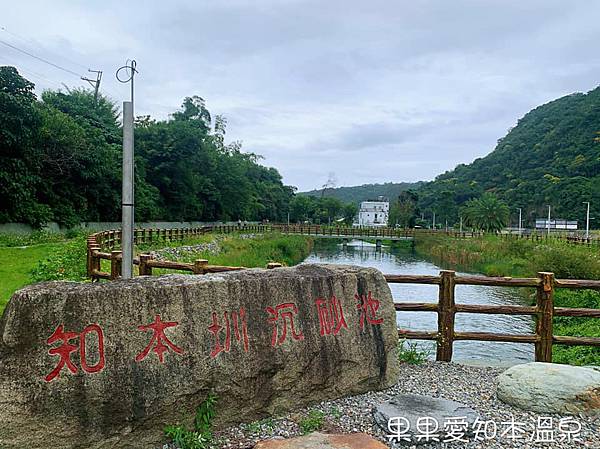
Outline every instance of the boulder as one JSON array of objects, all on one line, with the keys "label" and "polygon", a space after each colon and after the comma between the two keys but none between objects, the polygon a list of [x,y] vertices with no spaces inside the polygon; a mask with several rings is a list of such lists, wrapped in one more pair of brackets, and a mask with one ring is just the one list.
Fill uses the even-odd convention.
[{"label": "boulder", "polygon": [[364,433],[344,434],[325,434],[316,432],[311,434],[291,439],[272,439],[263,441],[254,446],[254,449],[387,449],[386,445]]},{"label": "boulder", "polygon": [[217,427],[239,422],[247,422],[325,400],[386,388],[397,380],[396,346],[397,340],[395,313],[390,290],[382,274],[374,269],[344,266],[303,265],[295,268],[259,269],[200,276],[183,275],[143,276],[128,280],[97,283],[50,282],[27,287],[14,294],[0,321],[0,448],[141,448],[163,441],[162,430],[166,424],[191,424],[196,408],[213,392],[218,397],[215,422]]},{"label": "boulder", "polygon": [[497,395],[500,400],[523,409],[543,413],[600,415],[600,372],[593,368],[548,363],[534,362],[514,366],[502,373],[498,379]]},{"label": "boulder", "polygon": [[[389,435],[398,436],[397,441],[402,444],[421,444],[432,443],[426,439],[417,437],[423,433],[422,429],[428,428],[439,436],[439,440],[443,441],[445,437],[445,427],[452,422],[456,423],[457,428],[464,430],[465,436],[471,432],[473,424],[478,416],[477,412],[464,404],[446,399],[414,394],[398,394],[388,401],[378,404],[374,410],[374,421]],[[462,424],[457,424],[459,419]]]}]

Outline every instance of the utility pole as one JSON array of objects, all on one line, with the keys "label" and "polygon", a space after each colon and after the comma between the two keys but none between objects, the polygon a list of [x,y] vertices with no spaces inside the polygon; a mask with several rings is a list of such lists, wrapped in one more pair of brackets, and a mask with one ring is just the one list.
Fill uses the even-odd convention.
[{"label": "utility pole", "polygon": [[461,215],[460,220],[460,232],[462,235],[463,229],[463,219]]},{"label": "utility pole", "polygon": [[519,225],[518,227],[519,235],[522,235],[522,208],[518,208],[519,212]]},{"label": "utility pole", "polygon": [[[130,101],[123,101],[123,163],[122,167],[123,171],[122,186],[122,231],[121,239],[122,259],[122,270],[121,274],[122,278],[127,279],[131,278],[133,273],[134,207],[134,76],[137,72],[135,59],[127,62],[126,65],[118,69],[116,73],[116,77],[119,82],[126,83],[130,83],[131,88]],[[119,72],[124,69],[129,77],[126,79],[120,79]]]},{"label": "utility pole", "polygon": [[585,236],[586,240],[589,239],[589,233],[590,215],[590,202],[585,202],[582,204],[587,204],[586,224],[586,232]]},{"label": "utility pole", "polygon": [[547,234],[549,237],[550,233],[550,229],[551,211],[551,205],[548,205],[548,211],[547,228]]},{"label": "utility pole", "polygon": [[93,88],[94,86],[94,104],[97,105],[98,94],[103,72],[94,70],[88,69],[88,72],[96,73],[96,79],[92,79],[84,77],[81,77],[81,79],[88,82]]},{"label": "utility pole", "polygon": [[436,225],[435,220],[436,216],[434,211],[433,214],[433,228],[435,231],[435,223]]}]

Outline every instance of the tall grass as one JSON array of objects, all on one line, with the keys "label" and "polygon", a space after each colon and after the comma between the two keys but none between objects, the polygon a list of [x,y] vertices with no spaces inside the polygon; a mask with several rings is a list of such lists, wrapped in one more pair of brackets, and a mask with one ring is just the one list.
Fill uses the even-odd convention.
[{"label": "tall grass", "polygon": [[[2,282],[0,289],[0,315],[9,298],[17,289],[34,282],[61,280],[86,281],[86,239],[84,233],[77,233],[75,238],[68,240],[62,235],[56,235],[29,237],[25,236],[19,237],[18,243],[31,242],[48,239],[59,243],[34,245],[27,248],[10,247],[0,248],[0,275]],[[152,245],[144,245],[137,248],[138,252],[168,247],[191,246],[218,241],[219,252],[201,251],[179,251],[179,257],[169,256],[169,259],[189,262],[199,259],[208,259],[211,265],[255,267],[264,267],[270,262],[279,262],[287,266],[295,265],[305,259],[312,249],[313,240],[303,236],[286,236],[279,234],[270,234],[251,236],[233,234],[224,236],[209,234],[180,242],[157,242]],[[174,271],[162,270],[154,270],[156,275]],[[103,269],[109,271],[109,262],[104,260]],[[13,238],[12,242],[17,243]]]},{"label": "tall grass", "polygon": [[456,239],[446,236],[418,236],[414,246],[418,253],[434,260],[443,266],[461,268],[471,271],[478,271],[491,276],[535,276],[538,271],[551,271],[559,278],[584,279],[600,279],[600,253],[591,248],[570,244],[563,240],[533,241],[522,239],[506,239],[491,235],[478,238],[462,239]]},{"label": "tall grass", "polygon": [[62,242],[71,236],[66,236],[65,234],[46,231],[42,230],[25,234],[9,233],[0,233],[0,247],[21,247],[42,244]]},{"label": "tall grass", "polygon": [[[303,236],[285,235],[275,233],[271,234],[257,235],[250,238],[235,234],[227,235],[222,239],[218,240],[220,251],[216,254],[208,250],[192,251],[183,251],[177,256],[170,258],[184,262],[191,262],[197,259],[207,259],[211,265],[255,267],[264,267],[270,262],[279,262],[286,266],[296,265],[307,257],[312,247],[312,239]],[[185,245],[196,245],[213,241],[215,236],[207,235],[197,239],[191,239],[184,242]]]},{"label": "tall grass", "polygon": [[[557,278],[584,279],[600,279],[600,254],[596,249],[570,244],[561,240],[533,241],[522,239],[506,239],[491,235],[479,238],[465,239],[456,239],[446,236],[419,236],[415,243],[416,250],[419,254],[432,260],[441,266],[467,271],[474,271],[493,276],[534,277],[538,271],[546,271],[553,272]],[[600,337],[600,319],[590,318],[555,317],[554,322],[554,335]],[[593,364],[600,365],[600,348],[594,347],[553,345],[553,361],[579,365]],[[556,289],[555,294],[555,306],[560,307],[573,307],[600,308],[600,292],[585,290],[568,290]]]}]

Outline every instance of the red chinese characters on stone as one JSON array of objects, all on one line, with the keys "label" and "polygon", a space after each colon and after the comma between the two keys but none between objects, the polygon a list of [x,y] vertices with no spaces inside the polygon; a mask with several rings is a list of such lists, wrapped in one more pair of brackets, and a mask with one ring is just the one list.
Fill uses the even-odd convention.
[{"label": "red chinese characters on stone", "polygon": [[369,324],[374,325],[378,325],[384,322],[382,318],[377,318],[377,312],[379,308],[380,302],[376,299],[372,297],[371,291],[369,291],[367,295],[361,295],[355,294],[355,298],[357,302],[356,307],[360,312],[360,319],[359,324],[362,331],[364,329],[365,321]]},{"label": "red chinese characters on stone", "polygon": [[[172,343],[165,334],[165,329],[177,326],[179,322],[162,322],[160,316],[156,314],[154,322],[147,325],[138,326],[138,329],[145,331],[148,330],[152,330],[153,334],[150,342],[143,351],[136,356],[135,360],[138,362],[142,361],[149,353],[151,349],[156,353],[161,363],[164,363],[164,353],[171,349],[178,354],[182,354],[183,350]],[[154,343],[154,348],[151,347]]]},{"label": "red chinese characters on stone", "polygon": [[[289,326],[293,340],[304,340],[304,336],[302,332],[296,332],[294,321],[294,316],[298,314],[298,309],[295,303],[283,303],[275,306],[275,308],[267,307],[266,310],[269,315],[268,321],[273,324],[273,329],[271,343],[272,347],[281,345],[286,339],[288,326]],[[279,332],[279,323],[282,324],[281,332]]]},{"label": "red chinese characters on stone", "polygon": [[[214,336],[214,347],[210,354],[210,358],[214,358],[222,352],[230,353],[232,334],[232,327],[234,337],[237,341],[242,343],[244,352],[249,351],[249,341],[247,332],[246,313],[244,308],[241,308],[239,313],[233,311],[229,314],[226,310],[223,315],[224,319],[223,326],[219,325],[218,315],[214,311],[212,314],[212,324],[207,328]],[[224,346],[221,345],[220,333],[224,330],[225,334]]]},{"label": "red chinese characters on stone", "polygon": [[344,316],[341,302],[333,295],[329,301],[323,298],[317,298],[315,301],[318,313],[320,326],[320,336],[331,335],[338,335],[342,327],[347,329],[348,327]]},{"label": "red chinese characters on stone", "polygon": [[[50,345],[60,341],[60,345],[54,348],[49,349],[48,353],[51,355],[58,355],[60,358],[56,367],[44,378],[48,383],[57,377],[65,366],[73,374],[78,374],[78,369],[71,359],[71,354],[79,349],[81,369],[87,373],[96,373],[102,370],[105,366],[104,343],[104,338],[102,329],[96,324],[90,324],[79,334],[73,332],[65,331],[61,323],[47,340],[47,344]],[[91,333],[96,333],[98,342],[98,350],[99,358],[96,364],[92,365],[88,363],[86,351],[86,336]],[[79,339],[78,344],[73,344],[69,341]]]}]

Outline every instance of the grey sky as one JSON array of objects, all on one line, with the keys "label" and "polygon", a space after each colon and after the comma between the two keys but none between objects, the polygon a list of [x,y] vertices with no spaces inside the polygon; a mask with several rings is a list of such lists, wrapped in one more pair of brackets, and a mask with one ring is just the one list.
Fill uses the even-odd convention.
[{"label": "grey sky", "polygon": [[[196,94],[205,98],[210,112],[228,117],[228,139],[243,141],[244,149],[264,155],[264,164],[277,167],[287,183],[305,190],[323,185],[332,170],[341,186],[376,182],[428,180],[449,169],[491,152],[496,142],[521,116],[535,106],[572,92],[593,90],[600,82],[600,2],[593,0],[452,0],[325,1],[281,0],[171,1],[37,1],[17,2],[0,0],[0,39],[82,74],[87,67],[105,70],[102,91],[120,103],[127,96],[127,88],[114,81],[114,70],[128,58],[136,58],[139,70],[136,113],[163,118],[178,108],[183,97]],[[73,76],[0,45],[0,64],[14,64],[41,89],[83,84]]]}]

